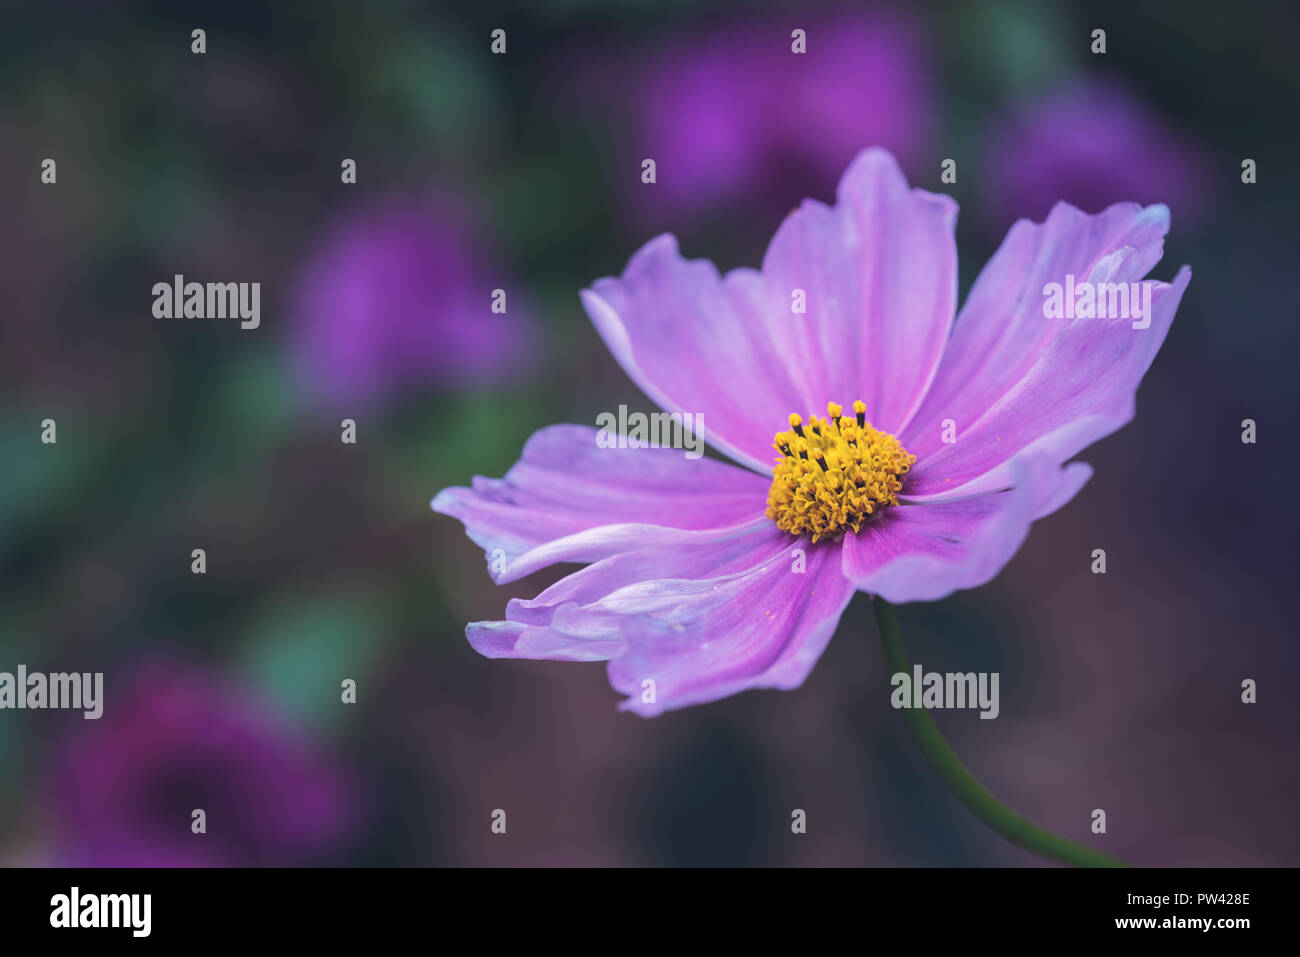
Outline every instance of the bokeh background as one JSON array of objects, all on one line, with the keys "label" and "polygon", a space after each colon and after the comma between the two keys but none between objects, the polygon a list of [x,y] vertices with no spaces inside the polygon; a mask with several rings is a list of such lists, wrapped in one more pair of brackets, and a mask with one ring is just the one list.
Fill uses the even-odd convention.
[{"label": "bokeh background", "polygon": [[[899,612],[909,653],[929,669],[1001,671],[1001,717],[937,716],[960,756],[999,797],[1047,827],[1143,865],[1297,865],[1300,726],[1296,713],[1297,339],[1296,11],[1288,4],[1157,2],[816,5],[563,0],[454,9],[419,3],[59,3],[5,5],[0,32],[0,670],[104,671],[106,714],[0,711],[0,864],[729,865],[1035,865],[1036,860],[986,831],[946,792],[889,706],[887,676],[866,599],[857,598],[808,683],[796,692],[755,692],[648,721],[619,712],[601,666],[484,660],[464,641],[466,621],[500,617],[509,597],[535,594],[557,571],[498,589],[459,524],[428,510],[439,488],[507,470],[532,430],[618,407],[652,408],[609,358],[576,297],[662,230],[722,268],[756,264],[782,216],[807,195],[829,201],[849,157],[871,143],[890,147],[914,183],[958,199],[962,293],[1017,216],[1041,218],[1058,198],[1094,211],[1113,201],[1168,202],[1174,223],[1157,279],[1190,262],[1195,275],[1168,340],[1139,392],[1136,422],[1084,453],[1097,475],[1071,505],[1036,526],[1025,548],[990,586]],[[260,281],[263,325],[153,319],[151,286],[178,273],[199,281]],[[807,56],[789,53],[791,29],[808,30]],[[1089,834],[1091,809],[1107,810],[1108,834]],[[1240,703],[1241,679],[1258,680],[1259,703]],[[57,185],[40,184],[42,158],[57,159]],[[507,55],[490,54],[490,30],[507,30]],[[193,807],[207,810],[208,834],[189,833]],[[658,184],[639,181],[644,156],[657,158]],[[340,443],[341,418],[356,418],[357,444]],[[508,835],[489,832],[494,808],[508,811]],[[1108,551],[1108,575],[1088,571],[1096,547]],[[791,834],[791,809],[808,812],[808,834]],[[57,420],[57,445],[40,444],[43,418]],[[507,289],[507,314],[490,312],[491,289]],[[957,159],[957,183],[939,183],[942,159]],[[1258,444],[1240,442],[1242,419],[1258,421]],[[1258,161],[1258,184],[1241,183],[1242,159]],[[358,183],[340,183],[342,159],[356,159]],[[195,547],[207,550],[207,575],[189,572]],[[339,702],[344,678],[358,681],[357,704]],[[1092,29],[1106,29],[1107,54],[1090,53]],[[209,52],[192,55],[190,30],[202,27]]]}]

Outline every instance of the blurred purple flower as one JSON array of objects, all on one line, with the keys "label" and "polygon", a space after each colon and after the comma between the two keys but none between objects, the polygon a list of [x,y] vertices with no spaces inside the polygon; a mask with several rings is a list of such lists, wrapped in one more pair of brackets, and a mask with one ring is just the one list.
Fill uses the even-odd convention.
[{"label": "blurred purple flower", "polygon": [[777,229],[759,271],[738,268],[722,277],[710,262],[683,260],[673,235],[658,236],[634,255],[621,277],[601,279],[581,294],[586,310],[616,359],[644,393],[669,413],[679,413],[736,465],[645,444],[614,444],[589,427],[559,424],[536,432],[507,476],[440,491],[431,506],[462,521],[497,583],[513,582],[556,562],[590,563],[530,599],[509,601],[505,620],[470,623],[467,638],[484,656],[607,662],[611,685],[629,697],[620,706],[647,716],[757,688],[793,688],[802,684],[829,641],[848,602],[858,589],[894,602],[933,600],[990,581],[1018,550],[1034,522],[1070,501],[1092,474],[1074,455],[1132,419],[1137,387],[1163,341],[1191,275],[1184,266],[1170,283],[1151,281],[1142,327],[1125,314],[1046,316],[1047,285],[1077,276],[1086,286],[1136,284],[1161,260],[1170,211],[1162,205],[1117,204],[1092,217],[1061,202],[1042,223],[1018,222],[984,268],[957,315],[956,205],[950,198],[910,188],[891,155],[873,148],[856,157],[841,180],[834,208],[808,199]]},{"label": "blurred purple flower", "polygon": [[[353,799],[342,778],[315,754],[308,743],[250,699],[205,674],[156,665],[137,675],[129,689],[107,687],[103,717],[83,724],[55,762],[53,803],[62,840],[56,860],[60,865],[148,867],[281,865],[314,861],[345,836],[353,814]],[[191,813],[199,807],[206,812],[207,834],[191,833]]]},{"label": "blurred purple flower", "polygon": [[[429,390],[499,384],[521,369],[531,346],[531,326],[520,303],[519,291],[487,253],[468,217],[451,202],[393,198],[379,204],[354,210],[332,226],[302,267],[293,294],[291,326],[294,357],[300,379],[311,396],[337,406],[378,405],[408,388]],[[493,312],[493,291],[505,290],[505,314]]]},{"label": "blurred purple flower", "polygon": [[[690,210],[768,196],[787,205],[802,195],[829,190],[853,156],[870,143],[888,147],[905,166],[917,158],[927,141],[933,109],[923,42],[915,25],[898,11],[861,10],[830,15],[793,15],[782,18],[728,23],[699,38],[677,40],[655,51],[634,93],[636,166],[646,157],[656,159],[656,185],[633,199],[642,212]],[[807,53],[792,53],[792,30],[806,31]]]},{"label": "blurred purple flower", "polygon": [[1059,199],[1092,213],[1119,201],[1162,202],[1177,208],[1181,221],[1195,225],[1207,212],[1207,161],[1201,149],[1172,131],[1144,102],[1116,82],[1086,78],[1015,109],[993,125],[987,139],[984,156],[986,177],[984,213],[999,231],[1018,218],[1041,219]]}]

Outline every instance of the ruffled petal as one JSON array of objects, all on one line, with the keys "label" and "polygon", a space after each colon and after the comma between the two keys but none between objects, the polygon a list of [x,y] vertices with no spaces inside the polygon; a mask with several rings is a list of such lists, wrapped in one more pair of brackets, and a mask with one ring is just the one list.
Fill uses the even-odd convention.
[{"label": "ruffled petal", "polygon": [[896,603],[941,599],[956,590],[976,587],[990,581],[1008,562],[1026,538],[1031,522],[1050,513],[1074,496],[1093,473],[1088,465],[1074,462],[1062,470],[1053,455],[1021,456],[1010,463],[1007,485],[999,489],[906,504],[884,510],[855,533],[845,533],[842,571],[858,588]]},{"label": "ruffled petal", "polygon": [[835,208],[809,200],[787,218],[768,249],[761,273],[738,269],[721,278],[711,262],[682,260],[673,236],[655,238],[633,257],[621,278],[602,279],[581,294],[588,313],[616,359],[647,395],[668,411],[703,414],[703,431],[709,442],[743,463],[770,475],[773,435],[784,428],[789,413],[821,414],[830,400],[848,405],[860,397],[867,402],[869,419],[878,427],[895,432],[919,405],[935,371],[952,324],[956,300],[955,203],[947,197],[910,189],[891,155],[879,148],[862,152],[841,179]]},{"label": "ruffled petal", "polygon": [[519,461],[502,480],[475,477],[472,488],[456,487],[443,490],[431,503],[434,510],[461,520],[471,540],[484,549],[490,573],[498,583],[510,582],[556,561],[592,561],[617,552],[653,544],[729,537],[732,526],[764,522],[768,481],[760,475],[708,458],[689,459],[682,450],[665,448],[599,448],[596,429],[573,424],[544,428],[530,438]]},{"label": "ruffled petal", "polygon": [[[1135,283],[1160,259],[1169,218],[1166,208],[1119,204],[1094,217],[1060,203],[1043,224],[1017,223],[976,283],[960,315],[929,395],[899,439],[918,458],[905,493],[914,500],[963,488],[967,492],[1002,487],[1008,480],[1009,462],[1020,453],[1049,454],[1062,463],[1089,444],[1125,425],[1134,415],[1136,389],[1164,339],[1191,274],[1184,266],[1172,284],[1152,281],[1152,308],[1148,328],[1134,328],[1134,319],[1048,319],[1043,314],[1045,285],[1075,276],[1076,282]],[[946,420],[955,433],[956,441],[944,442]]]},{"label": "ruffled petal", "polygon": [[[866,403],[868,419],[878,428],[897,434],[920,405],[938,366],[953,323],[957,292],[957,257],[954,234],[957,206],[949,197],[910,188],[890,153],[874,147],[860,154],[841,179],[834,208],[809,199],[780,226],[763,260],[763,277],[771,315],[778,318],[771,331],[800,390],[801,404],[790,412],[822,414],[829,400],[848,406],[859,398]],[[791,312],[798,293],[804,294],[806,315]]]},{"label": "ruffled petal", "polygon": [[487,656],[579,661],[608,659],[611,686],[630,697],[620,707],[649,716],[671,709],[714,700],[752,688],[792,688],[801,685],[825,647],[854,588],[841,574],[838,545],[793,539],[767,522],[729,540],[632,551],[607,558],[564,578],[533,600],[510,602],[507,621],[473,623],[466,632],[473,646]]},{"label": "ruffled petal", "polygon": [[774,456],[772,437],[785,426],[787,416],[801,404],[782,357],[779,341],[773,338],[758,272],[741,268],[721,277],[709,261],[682,259],[675,237],[663,234],[634,254],[621,278],[603,278],[581,293],[582,303],[610,351],[631,379],[663,410],[700,415],[698,434],[737,461],[769,476]]}]

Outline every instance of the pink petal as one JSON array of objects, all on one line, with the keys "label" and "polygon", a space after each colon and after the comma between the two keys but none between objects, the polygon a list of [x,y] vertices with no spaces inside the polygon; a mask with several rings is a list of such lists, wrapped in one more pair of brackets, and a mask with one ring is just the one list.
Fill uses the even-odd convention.
[{"label": "pink petal", "polygon": [[[682,260],[673,236],[655,238],[633,257],[621,278],[600,280],[582,294],[583,304],[617,361],[650,398],[669,411],[702,413],[707,440],[740,462],[770,474],[773,435],[787,427],[788,413],[821,414],[832,400],[847,406],[860,397],[868,404],[868,415],[876,426],[896,432],[919,405],[936,368],[952,322],[956,298],[955,204],[948,198],[910,189],[892,157],[885,150],[871,149],[859,155],[841,180],[834,209],[810,200],[786,219],[765,255],[762,276],[751,270],[735,270],[722,279],[710,262]],[[805,293],[807,313],[794,313],[794,290]]]},{"label": "pink petal", "polygon": [[[1023,451],[1050,453],[1059,463],[1128,422],[1134,414],[1136,388],[1163,341],[1191,274],[1185,267],[1171,284],[1153,282],[1151,327],[1135,330],[1131,319],[1050,319],[1043,316],[1044,286],[1073,274],[1076,282],[1137,282],[1160,258],[1169,215],[1162,206],[1117,205],[1093,217],[1060,203],[1044,224],[1017,223],[977,281],[961,313],[929,395],[900,438],[919,461],[911,473],[906,495],[916,498],[945,493],[979,480],[965,491],[999,487],[1007,481],[1007,462]],[[943,443],[944,421],[952,419],[957,441]]]},{"label": "pink petal", "polygon": [[772,339],[761,280],[755,271],[740,269],[721,278],[712,263],[704,260],[685,261],[680,255],[675,237],[663,234],[633,255],[621,279],[602,278],[580,294],[583,304],[610,351],[632,380],[664,410],[703,415],[701,435],[735,460],[769,475],[775,454],[771,446],[774,435],[786,427],[787,416],[802,404],[789,376],[778,343]]},{"label": "pink petal", "polygon": [[[612,687],[630,696],[621,707],[649,716],[671,709],[718,699],[751,688],[795,688],[802,683],[824,649],[854,589],[840,571],[838,546],[793,539],[766,522],[729,541],[637,550],[608,558],[570,575],[533,600],[511,602],[508,622],[473,623],[466,632],[473,646],[491,657],[541,658],[567,661],[610,659],[609,674]],[[644,700],[647,679],[654,681],[654,701]]]},{"label": "pink petal", "polygon": [[[893,157],[882,149],[869,149],[859,155],[841,178],[834,208],[809,199],[781,225],[764,258],[763,277],[776,340],[800,391],[801,404],[787,411],[823,414],[829,400],[848,406],[858,398],[867,403],[867,417],[876,427],[897,434],[920,405],[937,368],[952,325],[956,304],[957,264],[954,230],[957,208],[951,198],[909,188]],[[807,314],[792,314],[793,290],[806,293]]]},{"label": "pink petal", "polygon": [[956,590],[980,586],[993,578],[1013,556],[1026,537],[1032,521],[1047,514],[1074,496],[1091,475],[1090,467],[1078,462],[1061,469],[1052,455],[1022,456],[1011,463],[1006,488],[914,504],[906,503],[884,510],[856,533],[845,533],[842,571],[859,588],[897,603],[941,599]]},{"label": "pink petal", "polygon": [[625,549],[660,543],[729,537],[731,527],[763,521],[769,481],[761,476],[709,458],[689,459],[683,450],[664,448],[599,448],[596,429],[573,424],[544,428],[530,438],[519,461],[502,480],[475,477],[472,488],[455,487],[442,490],[431,504],[434,510],[462,520],[471,539],[485,550],[490,574],[499,583],[512,581],[557,561],[592,561]]}]

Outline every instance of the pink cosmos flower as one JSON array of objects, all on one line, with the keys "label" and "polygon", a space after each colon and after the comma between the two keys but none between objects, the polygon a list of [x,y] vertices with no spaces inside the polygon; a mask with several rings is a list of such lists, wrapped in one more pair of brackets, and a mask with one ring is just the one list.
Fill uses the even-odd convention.
[{"label": "pink cosmos flower", "polygon": [[1207,211],[1209,161],[1200,147],[1174,130],[1138,96],[1115,81],[1095,78],[1080,80],[1020,106],[991,125],[984,150],[984,165],[990,176],[983,193],[988,218],[1003,224],[1020,215],[1039,216],[1061,199],[1087,210],[1100,210],[1121,198],[1143,202],[1159,197],[1176,206],[1182,223],[1199,222]]},{"label": "pink cosmos flower", "polygon": [[[562,424],[536,432],[507,476],[441,491],[431,506],[462,521],[498,583],[513,581],[556,562],[589,563],[531,599],[510,601],[505,620],[471,623],[467,638],[484,656],[607,662],[611,686],[629,696],[620,706],[647,716],[755,688],[795,688],[808,676],[856,590],[899,602],[934,599],[990,581],[1016,552],[1033,522],[1069,502],[1091,475],[1090,466],[1066,460],[1133,418],[1136,388],[1163,341],[1191,274],[1185,266],[1171,283],[1153,282],[1151,324],[1137,329],[1131,319],[1044,318],[1044,286],[1066,280],[1137,283],[1161,259],[1168,208],[1119,203],[1094,216],[1059,203],[1043,223],[1017,222],[975,283],[956,322],[955,202],[908,186],[890,153],[872,148],[857,156],[840,182],[834,208],[808,199],[779,227],[759,271],[740,269],[721,277],[710,262],[683,260],[672,235],[655,238],[633,257],[621,278],[602,279],[580,296],[597,329],[625,371],[663,410],[703,415],[700,434],[738,466],[665,448],[601,448],[594,428]],[[796,290],[805,293],[806,313],[795,312]]]},{"label": "pink cosmos flower", "polygon": [[[633,207],[637,213],[658,217],[661,210],[694,211],[748,197],[751,204],[794,180],[828,187],[865,141],[888,146],[905,165],[919,158],[931,132],[933,110],[925,36],[919,25],[901,11],[868,7],[827,14],[756,20],[748,11],[743,22],[728,22],[699,36],[682,37],[656,49],[640,75],[631,101],[636,128],[629,138],[630,155],[622,161],[637,168],[645,156],[657,159],[659,178],[653,191],[634,178]],[[798,55],[791,51],[793,26],[804,30],[808,52]]]},{"label": "pink cosmos flower", "polygon": [[[256,701],[202,670],[156,661],[134,675],[98,721],[85,723],[55,758],[51,801],[63,833],[53,862],[60,867],[193,867],[282,865],[315,861],[345,840],[356,819],[356,796],[341,773],[327,761],[314,745]],[[189,826],[195,808],[204,809],[213,827],[211,836],[196,838]]]},{"label": "pink cosmos flower", "polygon": [[507,382],[527,366],[531,348],[531,320],[516,304],[500,315],[492,311],[493,289],[514,288],[482,242],[472,216],[450,200],[394,196],[348,212],[334,224],[304,262],[294,290],[290,329],[297,378],[311,397],[344,409],[379,405],[410,389],[429,387],[429,383],[494,385]]}]

